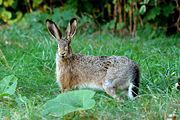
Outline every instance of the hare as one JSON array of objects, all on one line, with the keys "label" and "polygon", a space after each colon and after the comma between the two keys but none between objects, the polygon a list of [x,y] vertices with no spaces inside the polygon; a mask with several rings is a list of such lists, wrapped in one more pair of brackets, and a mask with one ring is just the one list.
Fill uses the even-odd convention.
[{"label": "hare", "polygon": [[117,94],[118,89],[124,92],[125,92],[130,99],[132,99],[137,96],[138,92],[139,82],[140,82],[139,77],[140,75],[138,67],[134,62],[126,57],[120,56],[90,56],[75,54],[73,54],[70,44],[73,37],[76,31],[77,23],[77,22],[76,18],[72,18],[74,19],[71,19],[67,27],[66,33],[66,37],[63,38],[61,32],[58,28],[56,24],[52,21],[48,19],[46,21],[47,26],[48,30],[53,37],[57,40],[58,45],[58,49],[56,55],[56,78],[60,88],[61,92],[62,92],[75,88],[89,88],[94,89],[101,90],[105,91],[108,95],[112,96],[113,98],[120,99],[120,98]]}]

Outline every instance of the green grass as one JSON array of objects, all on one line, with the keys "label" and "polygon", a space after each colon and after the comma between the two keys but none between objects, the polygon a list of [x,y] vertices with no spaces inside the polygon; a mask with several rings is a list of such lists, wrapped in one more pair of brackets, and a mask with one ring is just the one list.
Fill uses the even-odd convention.
[{"label": "green grass", "polygon": [[[135,61],[139,64],[141,72],[141,77],[140,92],[138,97],[135,101],[128,100],[126,97],[124,103],[119,103],[107,95],[103,92],[97,92],[95,96],[96,104],[94,108],[86,111],[81,111],[69,114],[64,117],[64,119],[72,119],[76,120],[81,119],[106,119],[135,120],[158,120],[162,119],[164,113],[168,115],[175,111],[176,111],[177,117],[180,118],[180,96],[179,92],[173,89],[174,85],[177,81],[180,75],[180,39],[177,37],[172,37],[160,36],[155,38],[149,39],[145,36],[141,38],[137,37],[133,39],[114,36],[111,34],[102,32],[98,34],[88,34],[84,32],[82,34],[78,33],[72,41],[72,46],[74,53],[79,53],[87,55],[112,55],[127,56]],[[40,113],[42,105],[48,100],[53,98],[59,94],[58,86],[55,81],[55,54],[57,47],[56,42],[49,35],[43,25],[25,27],[20,25],[15,25],[9,28],[0,30],[0,48],[5,58],[6,59],[2,59],[2,54],[0,61],[0,80],[9,75],[15,75],[18,79],[18,86],[15,95],[10,99],[0,100],[0,118],[29,120],[43,119]],[[58,119],[57,117],[52,119]]]}]

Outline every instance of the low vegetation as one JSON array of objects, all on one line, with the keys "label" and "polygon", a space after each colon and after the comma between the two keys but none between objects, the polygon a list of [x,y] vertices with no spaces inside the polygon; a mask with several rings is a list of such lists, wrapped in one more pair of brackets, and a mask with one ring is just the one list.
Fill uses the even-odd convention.
[{"label": "low vegetation", "polygon": [[[121,119],[130,120],[134,119],[157,120],[169,115],[170,114],[175,113],[178,119],[180,116],[180,93],[174,89],[175,83],[178,81],[180,73],[180,66],[179,68],[180,60],[179,54],[180,52],[179,35],[167,37],[157,32],[155,33],[151,32],[151,34],[145,29],[143,32],[138,30],[136,38],[115,36],[107,31],[87,32],[88,28],[83,31],[77,31],[78,33],[72,41],[72,46],[74,53],[79,53],[89,55],[115,55],[126,56],[134,60],[139,64],[141,72],[141,80],[139,97],[132,101],[123,96],[124,100],[123,104],[118,102],[101,91],[97,91],[93,98],[96,102],[94,107],[88,110],[81,110],[67,114],[62,118],[67,119]],[[50,37],[45,27],[45,24],[38,23],[37,21],[31,21],[27,23],[24,20],[10,27],[1,29],[0,34],[0,82],[4,78],[8,76],[16,78],[17,82],[16,92],[7,96],[0,97],[0,118],[9,119],[27,119],[34,120],[43,118],[42,114],[42,107],[47,101],[54,98],[59,95],[59,88],[55,81],[55,54],[57,47],[54,39]],[[49,115],[47,118],[57,119],[57,118]]]}]

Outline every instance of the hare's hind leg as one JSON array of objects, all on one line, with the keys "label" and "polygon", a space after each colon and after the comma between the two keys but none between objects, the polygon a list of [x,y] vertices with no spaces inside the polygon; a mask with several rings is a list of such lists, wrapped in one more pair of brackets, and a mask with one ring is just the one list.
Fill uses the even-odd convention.
[{"label": "hare's hind leg", "polygon": [[121,101],[121,98],[117,96],[116,91],[116,87],[113,85],[111,80],[105,80],[103,84],[103,88],[107,94],[116,99],[119,101]]},{"label": "hare's hind leg", "polygon": [[128,88],[128,93],[127,94],[130,99],[134,99],[138,94],[139,90],[140,76],[140,73],[138,67],[136,66],[134,71],[133,76]]},{"label": "hare's hind leg", "polygon": [[130,83],[127,89],[124,90],[124,91],[128,97],[128,98],[132,100],[135,99],[136,95],[137,97],[138,92],[135,90],[139,90],[137,89],[139,88],[132,83]]},{"label": "hare's hind leg", "polygon": [[127,95],[131,100],[134,99],[133,92],[133,88],[134,86],[131,82],[128,88]]}]

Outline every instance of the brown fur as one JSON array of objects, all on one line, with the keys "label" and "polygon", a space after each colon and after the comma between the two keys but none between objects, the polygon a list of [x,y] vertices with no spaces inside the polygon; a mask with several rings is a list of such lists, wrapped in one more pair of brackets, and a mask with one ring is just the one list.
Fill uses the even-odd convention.
[{"label": "brown fur", "polygon": [[72,50],[70,45],[71,41],[71,39],[74,35],[76,31],[76,27],[77,23],[76,19],[73,18],[68,25],[66,32],[66,37],[62,39],[62,35],[60,31],[57,27],[55,23],[49,20],[47,20],[47,26],[49,31],[52,35],[52,36],[56,38],[58,43],[58,50],[56,56],[56,76],[57,81],[59,84],[62,91],[62,92],[73,88],[80,87],[88,87],[90,88],[104,90],[106,93],[115,98],[119,98],[116,94],[116,90],[120,89],[126,92],[130,98],[131,98],[137,95],[138,91],[138,90],[134,91],[137,93],[132,95],[133,91],[131,90],[135,87],[139,87],[139,70],[137,65],[131,60],[126,57],[120,56],[91,56],[77,55],[72,53]]}]

